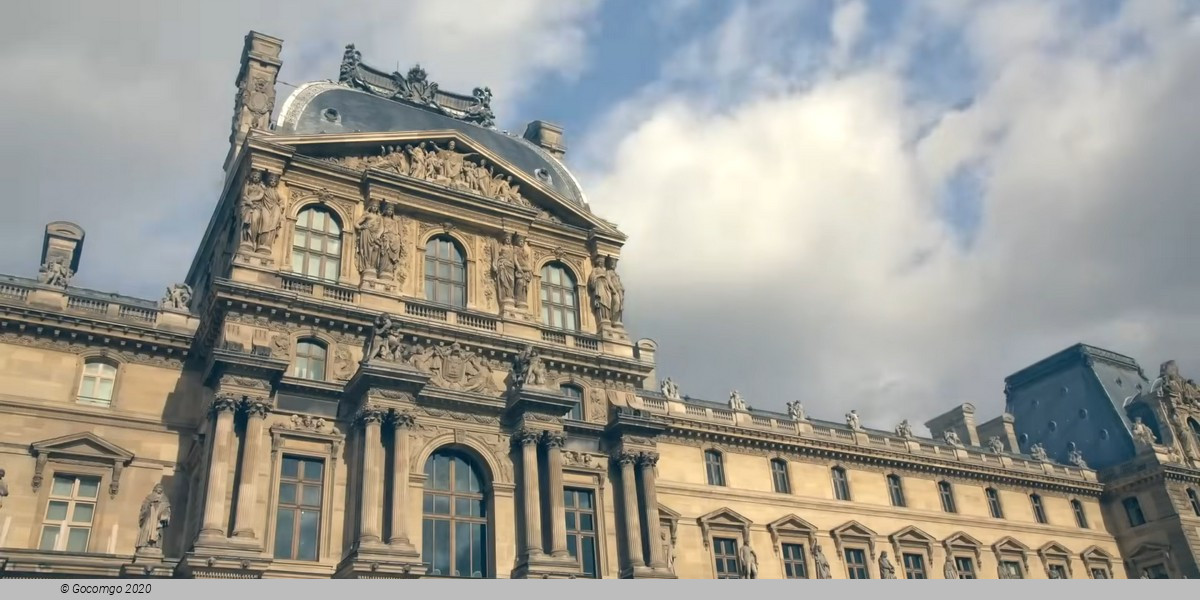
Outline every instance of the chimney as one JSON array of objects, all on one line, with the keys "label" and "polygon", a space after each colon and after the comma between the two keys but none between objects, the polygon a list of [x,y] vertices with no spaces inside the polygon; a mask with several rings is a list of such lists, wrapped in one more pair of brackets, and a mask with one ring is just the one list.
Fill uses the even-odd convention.
[{"label": "chimney", "polygon": [[245,38],[240,67],[235,83],[236,89],[234,115],[230,139],[231,147],[223,167],[227,172],[238,156],[242,143],[251,130],[269,131],[276,98],[275,84],[281,64],[280,55],[283,41],[251,30]]},{"label": "chimney", "polygon": [[929,429],[934,439],[942,439],[943,433],[948,430],[952,430],[956,432],[961,442],[965,445],[979,448],[980,444],[974,417],[975,409],[972,404],[965,403],[960,406],[954,408],[949,411],[926,422],[925,426]]},{"label": "chimney", "polygon": [[563,142],[563,127],[545,121],[537,120],[529,123],[523,137],[545,149],[561,161],[565,155],[566,148]]},{"label": "chimney", "polygon": [[1006,451],[1014,453],[1020,453],[1017,437],[1015,431],[1015,420],[1013,415],[1006,412],[987,422],[979,425],[977,429],[980,439],[985,442],[994,436],[999,438],[1003,441]]},{"label": "chimney", "polygon": [[65,265],[69,267],[72,273],[77,273],[85,235],[84,230],[76,224],[64,221],[57,221],[48,224],[45,229],[44,240],[41,256],[41,263],[43,267],[53,261],[60,261]]}]

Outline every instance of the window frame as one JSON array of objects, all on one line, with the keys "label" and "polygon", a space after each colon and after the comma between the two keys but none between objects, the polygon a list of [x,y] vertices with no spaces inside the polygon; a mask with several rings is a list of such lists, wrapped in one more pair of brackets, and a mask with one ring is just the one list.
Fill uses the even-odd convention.
[{"label": "window frame", "polygon": [[1036,522],[1040,524],[1049,524],[1048,515],[1045,510],[1044,502],[1039,494],[1034,493],[1029,495],[1029,498],[1032,512]]},{"label": "window frame", "polygon": [[[335,429],[327,433],[288,428],[280,425],[270,427],[271,445],[270,483],[267,500],[269,508],[264,531],[264,552],[269,556],[274,556],[275,530],[277,526],[277,506],[284,454],[297,458],[325,461],[324,476],[322,483],[322,509],[318,539],[318,561],[330,560],[335,549],[335,544],[332,538],[335,500],[335,483],[338,476],[339,460],[345,440],[344,436]],[[290,561],[286,559],[273,559],[276,563],[285,564],[293,562],[300,564],[312,564],[311,561]]]},{"label": "window frame", "polygon": [[[1010,557],[998,557],[998,568],[1001,579],[1026,579],[1025,574],[1020,560],[1014,560]],[[1004,577],[1005,572],[1011,573],[1015,570],[1016,577]]]},{"label": "window frame", "polygon": [[[847,545],[842,550],[842,557],[846,572],[847,579],[871,579],[870,564],[867,548],[857,545]],[[851,561],[851,553],[855,553],[861,557],[862,563],[855,563]],[[859,567],[864,577],[856,577],[854,576]]]},{"label": "window frame", "polygon": [[[103,355],[83,356],[75,382],[74,397],[75,404],[80,405],[112,409],[116,404],[117,394],[122,377],[123,367],[122,363]],[[96,396],[83,396],[84,380],[89,377],[94,377],[97,383],[104,381],[111,381],[111,388],[107,399]],[[106,377],[102,374],[91,374],[87,372],[88,366],[93,364],[112,369],[112,378]]]},{"label": "window frame", "polygon": [[1074,513],[1077,526],[1082,529],[1090,529],[1085,507],[1080,500],[1074,498],[1070,500],[1071,507]]},{"label": "window frame", "polygon": [[[559,390],[561,394],[575,401],[575,406],[564,417],[565,420],[586,421],[586,416],[584,413],[584,402],[585,392],[582,386],[571,382],[560,383]],[[567,393],[569,391],[578,393],[577,394]]]},{"label": "window frame", "polygon": [[[324,503],[326,495],[325,484],[326,474],[329,468],[329,461],[322,457],[300,456],[287,452],[282,455],[280,474],[276,484],[273,519],[276,527],[272,530],[271,555],[273,560],[291,561],[308,563],[320,561],[322,556],[322,525],[327,507]],[[315,546],[313,558],[299,558],[302,524],[300,516],[303,511],[312,509],[312,505],[304,505],[302,489],[306,486],[319,486],[320,496],[320,504],[316,505],[317,521],[317,529],[314,542]],[[279,556],[279,533],[280,513],[285,510],[293,511],[292,546],[288,556]],[[282,487],[286,484],[296,485],[296,501],[286,505],[282,500]],[[314,479],[303,478],[305,463],[321,464],[320,478]],[[282,465],[290,459],[299,461],[297,476],[293,479],[283,474]]]},{"label": "window frame", "polygon": [[[951,554],[955,567],[959,579],[978,579],[978,563],[974,557],[960,554]],[[967,569],[962,568],[964,564],[970,567]],[[969,572],[970,577],[963,577]]]},{"label": "window frame", "polygon": [[[566,525],[566,531],[569,552],[571,538],[576,536],[577,542],[581,541],[585,538],[591,538],[593,549],[593,575],[587,575],[581,553],[574,557],[584,578],[602,578],[601,557],[602,556],[600,522],[601,513],[598,504],[597,492],[595,488],[583,486],[565,485],[564,490],[564,506],[568,521]],[[585,494],[591,499],[591,509],[582,509],[569,505],[568,500],[572,494]],[[586,514],[590,515],[592,519],[591,533],[577,529],[582,520],[578,517]],[[576,530],[571,529],[570,520],[573,512],[576,517]],[[577,544],[577,549],[582,546]],[[658,543],[657,539],[652,543]]]},{"label": "window frame", "polygon": [[[809,552],[806,543],[798,540],[791,539],[782,541],[779,545],[780,559],[783,566],[782,572],[785,579],[809,579],[811,578],[808,566]],[[799,553],[798,559],[794,556],[789,556],[788,548],[798,549]]]},{"label": "window frame", "polygon": [[[423,474],[433,460],[442,454],[458,458],[473,471],[478,480],[479,491],[477,495],[469,490],[461,491],[456,490],[455,462],[451,459],[451,472],[448,478],[449,490],[440,490],[431,487],[431,478],[427,475],[421,489],[422,507],[421,514],[422,548],[420,552],[422,562],[427,568],[427,576],[462,579],[486,579],[494,577],[492,565],[494,558],[493,543],[494,497],[484,463],[473,453],[451,445],[444,445],[430,452],[421,468]],[[433,573],[433,557],[426,557],[425,546],[431,542],[425,531],[426,520],[447,520],[450,537],[450,571],[457,571],[458,525],[464,523],[482,526],[481,546],[481,561],[482,571],[472,571],[471,575]],[[425,508],[425,495],[448,497],[447,504],[450,514],[430,513]],[[459,499],[468,500],[478,500],[483,516],[458,515]],[[474,572],[480,572],[480,577],[473,576]]]},{"label": "window frame", "polygon": [[[561,262],[556,260],[545,263],[539,270],[538,292],[539,308],[539,321],[541,325],[555,330],[576,333],[582,331],[579,280],[571,269]],[[552,290],[558,290],[562,293],[568,293],[572,299],[572,304],[553,300]],[[570,285],[551,282],[549,275],[556,269],[562,272],[562,276]],[[553,314],[559,314],[561,321],[565,322],[569,315],[574,327],[559,326],[554,325]]]},{"label": "window frame", "polygon": [[[344,277],[344,268],[346,233],[345,226],[337,212],[320,204],[310,204],[299,208],[293,221],[288,258],[286,267],[293,275],[309,280],[322,282],[337,283]],[[322,213],[328,222],[336,226],[338,231],[336,236],[329,232],[328,223],[322,231],[300,224],[308,213]],[[309,275],[309,263],[312,258],[320,259],[320,276]],[[315,233],[321,240],[321,247],[318,251],[311,248],[310,238]],[[336,254],[327,251],[329,242],[336,237],[338,249]],[[336,271],[332,279],[326,276],[328,263],[336,266]],[[297,251],[303,258],[300,271],[295,270]],[[302,246],[296,245],[302,232],[306,243]],[[311,223],[313,219],[309,218],[307,222]]]},{"label": "window frame", "polygon": [[[715,579],[740,579],[740,559],[738,555],[739,544],[740,540],[736,537],[730,537],[724,533],[719,534],[713,533],[711,544]],[[726,554],[724,551],[727,541],[732,547],[732,554]],[[731,574],[728,569],[730,564],[734,566]]]},{"label": "window frame", "polygon": [[[1144,510],[1140,507],[1140,501],[1136,495],[1124,497],[1121,502],[1130,528],[1135,528],[1146,524],[1148,521],[1145,516]],[[1134,511],[1135,509],[1138,518],[1135,524]]]},{"label": "window frame", "polygon": [[993,487],[989,487],[985,489],[985,497],[988,503],[989,513],[993,519],[1005,519],[1003,505],[1000,496],[999,490]]},{"label": "window frame", "polygon": [[[31,536],[35,539],[31,547],[41,551],[85,554],[90,553],[101,524],[101,503],[104,495],[102,491],[106,482],[103,474],[97,473],[90,469],[57,469],[47,478],[48,484],[40,500],[41,512],[36,527],[31,527]],[[71,550],[67,547],[70,542],[70,531],[83,529],[88,533],[82,550]],[[96,495],[92,497],[78,496],[78,490],[83,479],[95,480]],[[92,509],[91,517],[86,523],[72,520],[78,505],[91,505]],[[64,518],[59,520],[49,519],[50,504],[55,502],[66,504]],[[42,547],[45,529],[57,525],[54,547],[47,549]],[[54,492],[55,481],[61,479],[71,479],[71,491],[65,496]]]},{"label": "window frame", "polygon": [[[905,552],[900,555],[900,561],[903,571],[905,579],[928,579],[928,569],[925,563],[926,554],[922,552]],[[915,568],[909,565],[909,557],[915,558],[920,564]],[[920,573],[920,577],[913,577],[913,572]]]},{"label": "window frame", "polygon": [[1187,487],[1185,493],[1188,499],[1191,509],[1193,510],[1194,516],[1200,517],[1200,493],[1195,488]]},{"label": "window frame", "polygon": [[773,491],[780,494],[791,494],[789,467],[788,461],[778,457],[770,459],[769,463],[772,477]]},{"label": "window frame", "polygon": [[[329,350],[330,344],[320,338],[312,337],[302,337],[295,340],[291,364],[289,368],[289,375],[293,377],[307,381],[327,381],[329,373]],[[307,376],[300,371],[300,359],[305,359],[310,365],[315,361],[319,360],[321,366],[320,377]],[[302,349],[306,346],[319,349],[322,355],[318,358],[309,354],[302,355]],[[309,366],[308,370],[312,370]]]},{"label": "window frame", "polygon": [[[467,308],[469,295],[469,260],[464,246],[454,237],[445,233],[433,235],[426,241],[422,264],[423,276],[423,297],[426,302],[456,308]],[[451,255],[456,252],[462,261],[456,263],[453,256],[441,257],[442,247],[449,247]],[[461,304],[455,303],[453,290],[461,288]],[[445,265],[450,273],[449,279],[442,277],[439,266]],[[461,282],[454,280],[454,271],[460,268],[462,276]],[[444,287],[448,298],[444,301],[436,297]],[[435,265],[434,273],[430,273],[431,262]],[[429,254],[432,246],[434,253]]]},{"label": "window frame", "polygon": [[706,480],[707,484],[712,486],[727,487],[727,482],[724,471],[724,453],[716,449],[709,448],[704,450],[704,462],[706,474]]},{"label": "window frame", "polygon": [[885,479],[888,487],[889,499],[893,507],[907,508],[906,497],[904,493],[902,477],[896,474],[888,474]]},{"label": "window frame", "polygon": [[949,481],[944,480],[936,482],[942,507],[943,512],[950,514],[957,514],[957,507],[954,495],[953,485]]},{"label": "window frame", "polygon": [[853,501],[853,497],[849,479],[848,470],[838,464],[830,468],[831,482],[834,493],[834,499],[848,502]]}]

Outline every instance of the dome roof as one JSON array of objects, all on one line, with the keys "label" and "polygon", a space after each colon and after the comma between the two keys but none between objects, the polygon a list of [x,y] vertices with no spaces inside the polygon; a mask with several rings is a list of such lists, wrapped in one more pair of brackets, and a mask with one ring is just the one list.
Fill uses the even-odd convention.
[{"label": "dome roof", "polygon": [[448,130],[460,132],[523,171],[531,178],[540,181],[566,199],[583,207],[587,206],[586,200],[577,182],[564,165],[542,148],[528,140],[446,115],[427,108],[400,102],[331,82],[314,82],[301,85],[284,101],[277,119],[276,133],[299,135]]}]

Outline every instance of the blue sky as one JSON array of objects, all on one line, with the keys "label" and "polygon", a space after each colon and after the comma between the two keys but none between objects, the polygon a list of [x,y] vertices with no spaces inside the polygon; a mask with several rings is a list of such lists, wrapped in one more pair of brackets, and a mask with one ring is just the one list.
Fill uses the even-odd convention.
[{"label": "blue sky", "polygon": [[1178,358],[1184,372],[1200,371],[1197,259],[1200,123],[1193,109],[1200,94],[1200,22],[1196,0],[874,0],[659,0],[350,2],[329,1],[165,3],[129,0],[122,2],[46,2],[21,4],[0,26],[0,76],[13,83],[1,120],[6,211],[0,242],[0,273],[35,274],[43,225],[54,219],[74,220],[89,232],[79,285],[153,298],[184,275],[219,192],[241,39],[250,28],[284,38],[284,82],[335,78],[344,43],[355,42],[369,64],[405,69],[418,61],[448,90],[491,85],[501,127],[518,132],[532,119],[564,124],[570,165],[598,214],[618,223],[630,237],[621,262],[633,335],[658,340],[661,370],[694,396],[723,400],[735,387],[755,406],[782,409],[786,401],[801,399],[816,417],[833,418],[856,407],[867,424],[889,428],[902,417],[918,422],[961,402],[974,402],[985,417],[1003,409],[1003,376],[1080,340],[1137,357],[1152,374],[1160,360]]}]

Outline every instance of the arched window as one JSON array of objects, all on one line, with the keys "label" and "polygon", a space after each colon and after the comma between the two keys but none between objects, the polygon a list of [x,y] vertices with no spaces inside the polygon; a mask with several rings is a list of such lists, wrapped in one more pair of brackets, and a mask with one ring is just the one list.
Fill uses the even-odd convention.
[{"label": "arched window", "polygon": [[942,481],[937,484],[944,513],[955,513],[957,512],[952,485],[948,482]]},{"label": "arched window", "polygon": [[1130,526],[1135,527],[1145,524],[1146,520],[1137,497],[1128,497],[1123,499],[1122,504],[1125,510]]},{"label": "arched window", "polygon": [[905,507],[906,503],[901,478],[897,475],[892,474],[887,476],[887,481],[889,494],[892,505],[898,507]]},{"label": "arched window", "polygon": [[1196,516],[1200,516],[1200,496],[1195,489],[1188,488],[1186,492],[1192,509]]},{"label": "arched window", "polygon": [[426,246],[425,263],[425,298],[432,302],[458,307],[466,307],[466,265],[465,254],[456,242],[449,236],[439,235],[429,240]]},{"label": "arched window", "polygon": [[1195,440],[1198,445],[1200,445],[1200,423],[1194,418],[1189,417],[1187,421],[1188,425]]},{"label": "arched window", "polygon": [[1035,518],[1038,523],[1044,524],[1048,523],[1047,516],[1045,512],[1041,497],[1036,494],[1032,494],[1029,496],[1031,505]]},{"label": "arched window", "polygon": [[1082,503],[1078,500],[1072,499],[1071,504],[1075,517],[1078,526],[1085,529],[1088,528],[1088,523]]},{"label": "arched window", "polygon": [[77,399],[78,403],[102,406],[111,406],[117,375],[117,370],[115,365],[101,359],[87,359],[84,364]]},{"label": "arched window", "polygon": [[321,381],[325,379],[327,352],[325,345],[316,339],[302,339],[297,344],[293,368],[293,375],[298,378]]},{"label": "arched window", "polygon": [[566,417],[568,419],[580,421],[584,420],[582,405],[583,391],[580,387],[572,384],[564,384],[560,386],[560,390],[563,395],[575,401],[575,403]]},{"label": "arched window", "polygon": [[473,459],[461,452],[450,449],[442,449],[434,453],[426,462],[423,507],[422,560],[426,564],[429,575],[454,577],[488,577],[487,527],[488,501],[483,479]]},{"label": "arched window", "polygon": [[334,281],[338,280],[340,273],[342,228],[335,217],[325,209],[318,207],[309,207],[299,213],[294,232],[291,264],[293,272],[306,277]]},{"label": "arched window", "polygon": [[775,458],[770,461],[774,492],[778,493],[790,493],[790,483],[787,463],[784,459]]},{"label": "arched window", "polygon": [[578,330],[578,304],[576,290],[576,283],[572,275],[561,264],[551,263],[543,267],[541,271],[541,288],[540,293],[541,303],[542,323],[551,327],[573,331]]},{"label": "arched window", "polygon": [[993,518],[1002,519],[1004,518],[1003,511],[998,492],[995,488],[987,488],[985,492],[987,499],[990,513]]},{"label": "arched window", "polygon": [[709,485],[724,486],[725,482],[723,466],[723,456],[719,451],[713,450],[706,450],[704,454],[707,480]]},{"label": "arched window", "polygon": [[836,499],[848,501],[851,500],[851,496],[847,473],[845,469],[841,467],[832,467],[831,474]]}]

